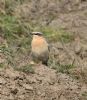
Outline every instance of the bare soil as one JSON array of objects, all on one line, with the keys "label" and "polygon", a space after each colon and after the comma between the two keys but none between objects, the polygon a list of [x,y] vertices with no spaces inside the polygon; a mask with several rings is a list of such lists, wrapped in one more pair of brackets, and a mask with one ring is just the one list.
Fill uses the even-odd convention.
[{"label": "bare soil", "polygon": [[86,98],[84,96],[87,91],[87,89],[86,85],[81,83],[77,80],[73,79],[69,76],[65,74],[60,73],[56,74],[55,71],[55,70],[47,68],[47,67],[42,65],[40,66],[36,66],[34,67],[35,73],[33,74],[24,74],[26,73],[16,71],[11,68],[3,69],[5,70],[0,70],[0,100],[86,100]]}]

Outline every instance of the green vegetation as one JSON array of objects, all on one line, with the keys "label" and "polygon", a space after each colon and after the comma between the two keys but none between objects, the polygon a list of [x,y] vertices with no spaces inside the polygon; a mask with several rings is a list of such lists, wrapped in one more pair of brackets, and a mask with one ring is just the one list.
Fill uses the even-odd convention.
[{"label": "green vegetation", "polygon": [[58,67],[57,71],[62,73],[66,73],[69,74],[70,73],[69,70],[75,67],[74,65],[70,64],[65,64],[67,65],[60,64]]},{"label": "green vegetation", "polygon": [[[60,63],[58,60],[57,62],[57,58],[51,57],[49,59],[48,66],[49,64],[50,68],[55,69],[57,73],[59,72],[63,73],[70,74],[70,70],[75,68],[75,67],[74,63],[61,64]],[[51,56],[52,56],[52,55],[51,54]]]},{"label": "green vegetation", "polygon": [[58,72],[69,74],[70,74],[70,70],[76,67],[72,64],[55,64],[57,65],[52,66],[54,65],[51,65],[51,68],[56,70],[58,74]]},{"label": "green vegetation", "polygon": [[26,66],[21,66],[21,68],[15,68],[16,70],[21,71],[26,73],[30,73],[34,74],[35,73],[33,68],[32,65],[24,65]]},{"label": "green vegetation", "polygon": [[82,93],[82,96],[84,100],[87,100],[87,92],[83,92],[85,93]]},{"label": "green vegetation", "polygon": [[4,67],[4,63],[0,63],[0,68],[3,68]]},{"label": "green vegetation", "polygon": [[0,18],[0,28],[2,31],[2,35],[3,35],[7,38],[13,38],[11,39],[17,38],[18,40],[18,36],[23,35],[27,35],[23,33],[27,33],[26,30],[29,31],[30,28],[29,28],[27,24],[27,29],[25,28],[26,26],[25,22],[24,24],[19,20],[15,17],[10,15],[1,15]]},{"label": "green vegetation", "polygon": [[48,39],[49,41],[53,42],[57,42],[58,41],[66,43],[71,42],[74,38],[73,34],[69,32],[65,31],[62,29],[55,29],[51,27],[42,27],[40,30],[43,32]]}]

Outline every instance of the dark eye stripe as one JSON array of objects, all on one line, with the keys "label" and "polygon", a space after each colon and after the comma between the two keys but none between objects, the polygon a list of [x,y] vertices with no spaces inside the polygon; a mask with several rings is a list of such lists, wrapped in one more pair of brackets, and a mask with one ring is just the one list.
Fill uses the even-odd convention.
[{"label": "dark eye stripe", "polygon": [[32,32],[32,35],[42,35],[42,33],[40,32]]},{"label": "dark eye stripe", "polygon": [[34,33],[36,34],[32,34],[35,35],[41,35],[43,34]]}]

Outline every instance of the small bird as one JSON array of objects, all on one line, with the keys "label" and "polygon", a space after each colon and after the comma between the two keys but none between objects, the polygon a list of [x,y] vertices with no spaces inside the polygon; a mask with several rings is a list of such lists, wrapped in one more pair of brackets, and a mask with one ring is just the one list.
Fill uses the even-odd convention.
[{"label": "small bird", "polygon": [[31,47],[32,57],[33,61],[37,63],[40,62],[45,65],[47,65],[49,57],[49,48],[48,44],[46,40],[43,36],[43,33],[39,32],[34,32],[30,33],[33,35],[33,40],[32,38]]}]

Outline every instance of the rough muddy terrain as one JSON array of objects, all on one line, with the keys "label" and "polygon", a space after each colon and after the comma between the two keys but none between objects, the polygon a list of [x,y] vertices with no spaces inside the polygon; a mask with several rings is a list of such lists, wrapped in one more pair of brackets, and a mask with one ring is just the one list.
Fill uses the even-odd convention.
[{"label": "rough muddy terrain", "polygon": [[87,92],[87,88],[85,84],[80,83],[80,82],[75,80],[68,76],[69,75],[59,73],[57,74],[56,75],[55,70],[50,69],[45,66],[41,65],[42,66],[34,66],[35,72],[34,74],[26,74],[21,72],[15,71],[11,68],[10,68],[3,70],[0,71],[0,100],[86,100],[86,98],[84,98],[85,93]]}]

